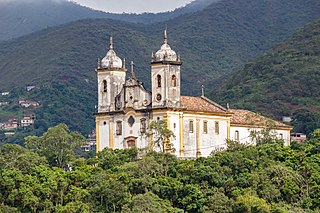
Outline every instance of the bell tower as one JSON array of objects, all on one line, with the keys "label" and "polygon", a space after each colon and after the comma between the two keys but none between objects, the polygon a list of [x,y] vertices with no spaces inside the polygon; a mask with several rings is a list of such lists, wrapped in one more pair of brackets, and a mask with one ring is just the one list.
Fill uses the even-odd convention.
[{"label": "bell tower", "polygon": [[161,47],[156,53],[157,54],[152,53],[151,68],[151,73],[152,95],[152,107],[158,108],[165,107],[180,107],[180,87],[181,83],[180,78],[180,70],[181,66],[180,55],[177,56],[176,52],[172,50],[168,43],[167,30],[164,30],[164,43]]},{"label": "bell tower", "polygon": [[118,57],[113,49],[113,39],[114,38],[110,37],[109,50],[106,55],[101,61],[99,59],[98,62],[97,69],[96,69],[98,81],[98,112],[106,112],[115,111],[115,98],[120,92],[125,82],[127,68],[126,70],[125,65],[125,60],[124,62]]}]

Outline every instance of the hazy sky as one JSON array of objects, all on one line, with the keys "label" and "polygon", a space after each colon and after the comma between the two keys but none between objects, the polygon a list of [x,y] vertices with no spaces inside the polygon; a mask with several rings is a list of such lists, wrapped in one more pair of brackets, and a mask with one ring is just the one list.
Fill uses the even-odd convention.
[{"label": "hazy sky", "polygon": [[155,12],[157,12],[170,11],[175,9],[175,8],[183,6],[189,3],[194,0],[71,0],[85,6],[104,11],[108,12],[119,13],[124,13],[122,12],[131,13]]}]

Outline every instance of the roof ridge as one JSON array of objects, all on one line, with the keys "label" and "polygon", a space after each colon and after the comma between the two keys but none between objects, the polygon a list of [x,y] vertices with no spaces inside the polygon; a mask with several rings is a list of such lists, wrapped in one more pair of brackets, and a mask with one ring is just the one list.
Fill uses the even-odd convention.
[{"label": "roof ridge", "polygon": [[213,105],[221,109],[221,110],[228,111],[228,110],[217,103],[204,96],[200,96],[200,98],[201,98]]}]

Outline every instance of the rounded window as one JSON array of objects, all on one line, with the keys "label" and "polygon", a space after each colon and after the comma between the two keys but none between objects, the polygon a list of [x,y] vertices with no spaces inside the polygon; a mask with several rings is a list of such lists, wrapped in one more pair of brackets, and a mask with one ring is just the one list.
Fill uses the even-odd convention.
[{"label": "rounded window", "polygon": [[161,101],[162,97],[161,94],[157,94],[156,99],[157,101]]}]

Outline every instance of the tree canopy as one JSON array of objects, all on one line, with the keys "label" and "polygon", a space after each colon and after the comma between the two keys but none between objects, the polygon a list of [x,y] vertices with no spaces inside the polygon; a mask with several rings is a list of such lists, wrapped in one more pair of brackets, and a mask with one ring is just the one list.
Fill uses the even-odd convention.
[{"label": "tree canopy", "polygon": [[[54,156],[55,151],[51,146],[41,144],[59,140],[64,150],[69,149],[66,153],[70,153],[74,146],[66,143],[71,143],[81,138],[77,133],[70,132],[64,124],[49,129],[42,137],[27,137],[29,150],[18,145],[4,145],[0,147],[0,212],[191,212],[221,213],[236,212],[242,213],[253,212],[269,213],[288,212],[320,212],[320,180],[319,176],[320,166],[320,129],[315,130],[308,141],[302,144],[294,143],[290,146],[285,146],[270,137],[268,142],[254,146],[236,145],[234,141],[226,151],[212,153],[211,157],[185,160],[180,160],[175,156],[168,153],[157,152],[141,153],[136,149],[113,150],[107,149],[102,151],[95,157],[87,159],[76,157],[71,158],[67,157],[62,162],[72,164],[72,171],[63,170]],[[53,149],[47,154],[45,147]]]}]

